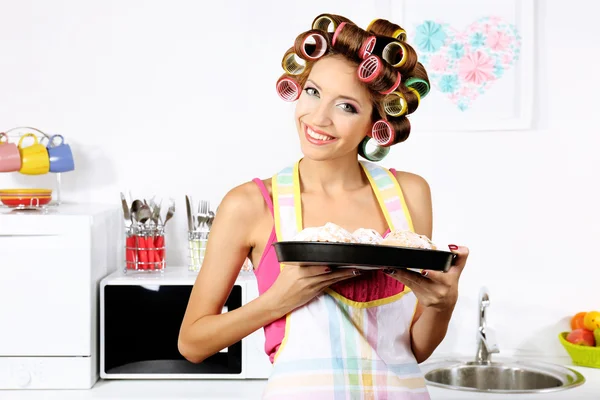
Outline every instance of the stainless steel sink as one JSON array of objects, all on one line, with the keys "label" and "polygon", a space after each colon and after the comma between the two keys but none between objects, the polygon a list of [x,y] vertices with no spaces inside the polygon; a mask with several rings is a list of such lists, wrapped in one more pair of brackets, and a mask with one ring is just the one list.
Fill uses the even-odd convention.
[{"label": "stainless steel sink", "polygon": [[530,361],[516,361],[492,362],[492,354],[500,352],[495,339],[494,331],[487,326],[486,317],[490,303],[488,290],[482,287],[479,296],[479,325],[477,333],[478,346],[474,361],[448,360],[435,363],[427,363],[420,365],[427,384],[434,386],[457,390],[502,393],[535,393],[557,391],[582,385],[586,379],[578,372],[568,368],[553,364]]},{"label": "stainless steel sink", "polygon": [[531,393],[550,392],[579,386],[585,382],[585,378],[578,372],[558,365],[530,361],[496,362],[481,364],[470,362],[448,360],[435,363],[422,364],[421,368],[425,375],[425,380],[429,385],[451,389],[469,391],[504,393]]}]

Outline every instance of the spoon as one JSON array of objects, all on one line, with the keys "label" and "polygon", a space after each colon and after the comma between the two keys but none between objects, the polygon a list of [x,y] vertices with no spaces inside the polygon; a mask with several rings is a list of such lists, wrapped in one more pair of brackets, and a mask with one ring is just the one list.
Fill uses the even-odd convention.
[{"label": "spoon", "polygon": [[135,222],[139,223],[138,214],[139,211],[143,205],[142,201],[138,200],[134,200],[131,206],[131,213],[132,223],[135,219]]},{"label": "spoon", "polygon": [[175,210],[175,204],[173,200],[171,199],[164,223],[164,225],[173,217]]},{"label": "spoon", "polygon": [[151,209],[147,204],[143,204],[140,208],[137,213],[137,217],[138,221],[142,224],[144,224],[149,220],[152,218],[152,214],[153,214]]}]

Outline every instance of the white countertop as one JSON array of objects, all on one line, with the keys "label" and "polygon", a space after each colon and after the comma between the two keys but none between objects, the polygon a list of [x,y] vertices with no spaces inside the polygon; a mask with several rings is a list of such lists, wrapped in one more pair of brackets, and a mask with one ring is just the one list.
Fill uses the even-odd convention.
[{"label": "white countertop", "polygon": [[[267,380],[99,380],[91,390],[35,390],[13,391],[0,390],[0,400],[71,400],[100,399],[110,400],[149,399],[195,399],[210,400],[214,399],[231,400],[259,400]],[[572,399],[583,400],[600,400],[600,369],[586,368],[566,365],[584,375],[586,382],[581,386],[557,392],[533,394],[492,394],[457,391],[438,388],[429,386],[429,390],[432,400],[468,400],[472,399],[517,400],[568,400]]]}]

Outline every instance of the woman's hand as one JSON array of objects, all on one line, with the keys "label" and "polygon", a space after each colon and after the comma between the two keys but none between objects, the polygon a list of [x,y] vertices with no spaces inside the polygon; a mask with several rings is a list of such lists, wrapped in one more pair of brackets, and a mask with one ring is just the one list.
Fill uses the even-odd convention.
[{"label": "woman's hand", "polygon": [[411,289],[422,306],[444,311],[453,309],[458,299],[458,284],[460,276],[466,264],[469,253],[468,247],[449,245],[450,250],[454,253],[458,255],[455,262],[448,272],[423,270],[420,274],[409,270],[396,269],[384,271],[385,273],[403,283]]},{"label": "woman's hand", "polygon": [[276,312],[281,317],[301,306],[307,303],[315,297],[320,294],[328,287],[338,282],[360,275],[360,270],[346,268],[332,269],[326,266],[303,266],[285,265],[278,277],[271,287],[264,293],[271,298],[274,303]]}]

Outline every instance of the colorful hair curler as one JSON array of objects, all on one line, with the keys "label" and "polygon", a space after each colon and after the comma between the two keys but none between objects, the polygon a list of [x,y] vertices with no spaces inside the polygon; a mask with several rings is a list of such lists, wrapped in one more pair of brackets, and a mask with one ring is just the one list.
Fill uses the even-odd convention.
[{"label": "colorful hair curler", "polygon": [[410,89],[415,89],[419,94],[419,98],[423,98],[428,94],[430,90],[430,86],[428,82],[427,81],[420,78],[413,77],[409,78],[405,81],[405,86]]},{"label": "colorful hair curler", "polygon": [[301,89],[300,85],[293,79],[286,77],[282,77],[277,81],[276,88],[278,94],[283,100],[288,102],[292,102],[298,99],[300,95]]},{"label": "colorful hair curler", "polygon": [[336,42],[338,36],[341,31],[346,24],[346,22],[342,22],[342,23],[338,25],[334,33],[332,40],[332,46],[334,46]]},{"label": "colorful hair curler", "polygon": [[387,44],[386,44],[382,51],[382,58],[387,62],[394,67],[400,67],[406,63],[407,57],[407,52],[406,48],[402,42],[396,41],[391,41]]},{"label": "colorful hair curler", "polygon": [[407,37],[407,33],[406,32],[403,28],[398,28],[391,36],[400,41],[406,41]]},{"label": "colorful hair curler", "polygon": [[300,74],[305,71],[306,65],[305,61],[298,57],[291,48],[284,56],[282,60],[282,67],[286,73],[292,75],[296,75]]},{"label": "colorful hair curler", "polygon": [[336,30],[337,26],[336,22],[329,16],[327,15],[322,15],[318,17],[313,21],[312,29],[320,30],[324,32],[333,32]]},{"label": "colorful hair curler", "polygon": [[374,36],[369,36],[363,43],[359,51],[359,57],[364,60],[366,58],[371,55],[376,44],[376,37]]},{"label": "colorful hair curler", "polygon": [[[407,37],[406,31],[402,28],[397,25],[393,24],[391,25],[394,26],[398,26],[398,30],[397,28],[390,36],[394,38],[395,39],[402,41],[406,41]],[[382,19],[376,18],[370,22],[366,29],[366,31],[370,31],[374,23]],[[389,25],[389,20],[388,23]]]},{"label": "colorful hair curler", "polygon": [[421,97],[420,93],[416,89],[412,87],[408,87],[408,91],[409,90],[415,94],[417,98],[417,108],[420,105]]},{"label": "colorful hair curler", "polygon": [[369,31],[374,23],[379,20],[380,20],[380,18],[376,18],[372,20],[367,26],[366,31]]},{"label": "colorful hair curler", "polygon": [[377,56],[371,55],[361,62],[358,67],[357,71],[359,80],[365,83],[371,82],[378,77],[383,71],[383,65],[381,60]]},{"label": "colorful hair curler", "polygon": [[379,92],[382,93],[380,94],[387,95],[393,92],[397,89],[401,82],[401,75],[400,73],[396,71],[397,73],[397,78],[393,85],[387,90]]},{"label": "colorful hair curler", "polygon": [[394,117],[398,117],[406,114],[408,108],[408,104],[406,99],[402,93],[398,91],[387,94],[383,101],[383,107],[385,112],[389,115]]},{"label": "colorful hair curler", "polygon": [[388,121],[384,120],[377,120],[373,125],[371,132],[371,137],[376,141],[379,146],[386,147],[391,146],[394,142],[395,136],[395,132],[393,127]]},{"label": "colorful hair curler", "polygon": [[307,33],[303,39],[302,44],[300,47],[301,53],[304,58],[311,60],[315,60],[321,57],[326,53],[328,45],[326,40],[324,36],[318,33]]},{"label": "colorful hair curler", "polygon": [[367,146],[374,143],[373,139],[369,137],[365,137],[359,145],[358,150],[359,155],[364,158],[372,162],[381,161],[390,151],[390,147],[383,147],[375,144],[374,149],[370,151],[367,151]]}]

